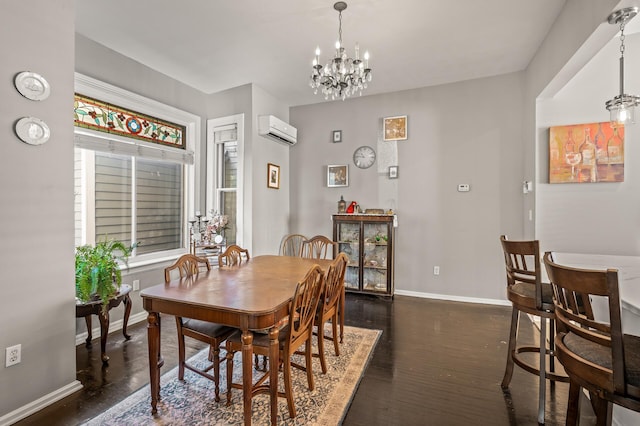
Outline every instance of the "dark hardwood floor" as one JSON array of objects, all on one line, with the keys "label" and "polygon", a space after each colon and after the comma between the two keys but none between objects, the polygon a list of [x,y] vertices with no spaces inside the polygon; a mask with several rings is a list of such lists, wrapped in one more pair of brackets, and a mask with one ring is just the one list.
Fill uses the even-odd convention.
[{"label": "dark hardwood floor", "polygon": [[[504,371],[511,308],[396,296],[393,301],[363,295],[347,294],[346,324],[360,327],[382,329],[383,333],[344,420],[344,425],[537,425],[537,378],[516,367],[509,392],[503,393],[500,386]],[[79,345],[76,352],[77,378],[85,385],[82,390],[21,421],[16,425],[72,425],[79,424],[93,417],[148,383],[146,323],[139,323],[128,328],[133,338],[126,343],[119,331],[108,338],[109,367],[103,368],[100,359],[99,340],[95,339],[92,350]],[[546,425],[564,425],[568,385],[560,383],[547,388]],[[178,360],[174,317],[163,316],[162,350],[165,361],[163,373],[174,367]],[[582,425],[596,424],[587,401],[582,404]],[[187,356],[194,354],[205,346],[189,339]],[[534,343],[533,324],[527,324],[522,331],[522,336]]]}]

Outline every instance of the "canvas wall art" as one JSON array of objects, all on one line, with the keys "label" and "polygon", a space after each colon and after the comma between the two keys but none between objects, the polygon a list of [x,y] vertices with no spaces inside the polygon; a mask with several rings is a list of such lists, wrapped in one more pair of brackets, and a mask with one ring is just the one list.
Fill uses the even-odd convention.
[{"label": "canvas wall art", "polygon": [[610,122],[556,126],[550,127],[549,142],[549,183],[584,183],[607,182],[624,182],[624,126],[612,127]]}]

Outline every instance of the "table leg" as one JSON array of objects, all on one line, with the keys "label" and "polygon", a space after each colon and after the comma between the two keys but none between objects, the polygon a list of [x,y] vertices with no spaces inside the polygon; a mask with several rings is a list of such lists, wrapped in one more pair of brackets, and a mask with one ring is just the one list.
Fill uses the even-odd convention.
[{"label": "table leg", "polygon": [[92,342],[91,344],[92,338],[92,321],[90,313],[89,315],[84,316],[86,324],[88,336],[87,337],[85,346],[87,347],[85,348],[91,348],[92,346]]},{"label": "table leg", "polygon": [[157,413],[157,404],[160,392],[160,368],[161,364],[160,359],[160,328],[159,323],[160,319],[158,314],[154,312],[150,312],[147,319],[148,321],[148,328],[147,326],[148,338],[149,364],[151,395],[152,414]]},{"label": "table leg", "polygon": [[[278,381],[279,359],[279,327],[271,327],[269,334],[269,349],[270,375],[269,379],[270,383],[270,394],[271,416],[271,425],[277,425],[278,405]],[[310,369],[310,364],[306,367]]]},{"label": "table leg", "polygon": [[129,295],[128,294],[124,297],[123,301],[125,308],[123,322],[123,334],[126,340],[130,340],[131,336],[127,333],[127,327],[130,314],[132,307],[132,302]]},{"label": "table leg", "polygon": [[248,426],[251,426],[252,408],[252,393],[251,391],[253,382],[252,377],[252,370],[253,366],[252,362],[253,348],[252,341],[253,343],[253,333],[247,329],[244,329],[242,333],[242,359],[243,381],[243,402],[244,424]]},{"label": "table leg", "polygon": [[101,335],[101,357],[103,364],[108,364],[109,358],[106,354],[106,345],[108,333],[109,325],[109,311],[107,310],[101,309],[98,317],[100,321]]}]

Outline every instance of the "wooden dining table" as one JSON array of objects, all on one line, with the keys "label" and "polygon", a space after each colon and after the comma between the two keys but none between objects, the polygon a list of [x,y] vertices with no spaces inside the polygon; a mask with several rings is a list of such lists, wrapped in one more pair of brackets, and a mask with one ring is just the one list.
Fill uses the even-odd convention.
[{"label": "wooden dining table", "polygon": [[[157,413],[157,403],[160,396],[160,369],[163,364],[160,345],[160,313],[224,324],[242,330],[242,360],[243,390],[251,389],[252,383],[253,330],[269,329],[269,349],[270,365],[279,366],[278,322],[288,316],[289,304],[298,283],[312,266],[318,264],[325,272],[332,260],[323,260],[284,256],[265,255],[254,257],[239,266],[216,268],[191,277],[177,279],[144,289],[141,293],[144,308],[148,313],[148,331],[149,363],[152,413]],[[271,423],[275,425],[277,421],[278,368],[270,368],[269,387],[271,415]],[[250,425],[252,413],[252,396],[250,391],[244,391],[243,396],[244,425]]]}]

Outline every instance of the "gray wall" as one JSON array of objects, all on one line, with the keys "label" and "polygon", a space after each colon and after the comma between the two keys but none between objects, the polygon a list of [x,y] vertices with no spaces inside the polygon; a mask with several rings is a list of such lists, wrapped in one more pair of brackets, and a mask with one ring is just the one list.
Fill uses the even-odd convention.
[{"label": "gray wall", "polygon": [[[0,190],[1,197],[0,220],[0,267],[3,273],[0,306],[0,360],[0,417],[17,408],[75,382],[74,269],[73,178],[73,125],[69,111],[73,106],[74,22],[74,0],[50,2],[26,0],[1,3],[3,23],[0,27],[1,50],[0,81]],[[20,95],[13,85],[14,76],[21,71],[34,71],[45,77],[51,86],[51,97],[42,101],[30,101]],[[51,138],[45,145],[33,146],[21,142],[13,132],[15,122],[26,115],[44,119],[51,131]],[[22,344],[22,363],[5,369],[5,347]]]},{"label": "gray wall", "polygon": [[[307,235],[322,234],[332,236],[330,215],[335,212],[341,195],[348,201],[355,200],[364,208],[393,208],[398,215],[399,224],[396,234],[396,289],[400,291],[497,300],[504,299],[502,264],[498,236],[502,233],[520,233],[523,226],[521,214],[522,194],[521,190],[523,146],[519,136],[522,132],[523,74],[515,73],[496,77],[381,95],[292,108],[290,121],[302,130],[299,143],[292,149],[291,230]],[[395,142],[382,142],[382,117],[408,115],[408,140]],[[349,183],[347,188],[327,188],[325,167],[330,164],[349,164]],[[371,145],[379,153],[376,165],[366,170],[356,168],[352,160],[354,150],[361,145]],[[387,179],[387,145],[397,145],[395,164],[399,166],[399,179]],[[331,130],[343,130],[343,143],[330,142]],[[468,183],[472,190],[467,193],[457,192],[457,184]],[[432,272],[435,265],[440,266],[440,276],[434,276]]]},{"label": "gray wall", "polygon": [[[609,115],[604,106],[605,101],[619,93],[618,78],[619,39],[615,38],[603,49],[561,90],[554,97],[538,102],[537,126],[538,132],[538,188],[536,199],[539,213],[536,225],[536,232],[545,249],[569,252],[640,256],[640,223],[638,219],[640,211],[640,150],[638,143],[640,132],[637,124],[625,127],[625,179],[622,183],[570,184],[548,184],[549,126],[608,121]],[[626,75],[625,93],[640,94],[640,33],[626,37],[625,71]],[[582,135],[577,135],[578,144],[582,142]]]}]

